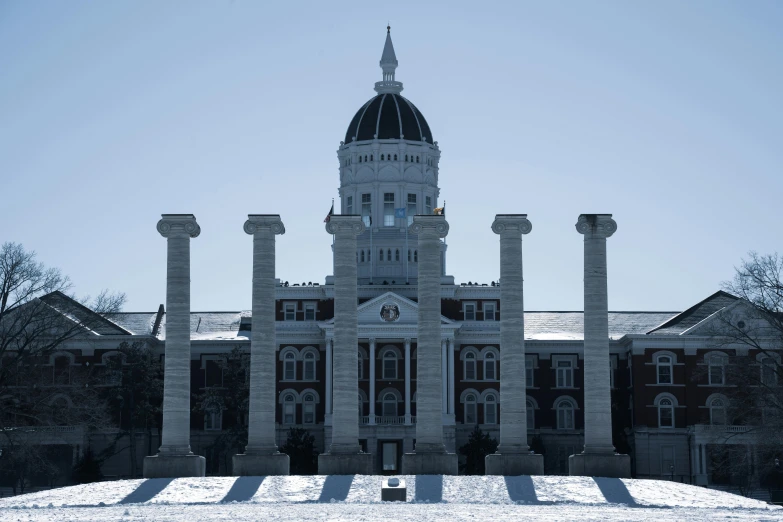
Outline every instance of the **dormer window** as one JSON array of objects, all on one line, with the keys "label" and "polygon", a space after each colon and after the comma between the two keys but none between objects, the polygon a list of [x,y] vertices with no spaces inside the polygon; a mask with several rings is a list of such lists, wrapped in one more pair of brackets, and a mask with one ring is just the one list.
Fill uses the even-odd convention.
[{"label": "dormer window", "polygon": [[316,318],[316,303],[304,303],[304,321],[314,321]]},{"label": "dormer window", "polygon": [[472,321],[476,320],[476,303],[464,303],[463,305],[464,321]]},{"label": "dormer window", "polygon": [[496,321],[496,302],[483,302],[484,321]]},{"label": "dormer window", "polygon": [[284,321],[296,321],[296,302],[285,302],[284,305]]}]

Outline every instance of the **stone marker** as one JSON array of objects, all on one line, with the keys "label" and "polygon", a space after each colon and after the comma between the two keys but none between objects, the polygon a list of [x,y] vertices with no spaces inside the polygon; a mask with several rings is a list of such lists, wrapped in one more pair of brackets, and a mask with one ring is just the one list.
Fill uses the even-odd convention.
[{"label": "stone marker", "polygon": [[405,502],[407,499],[407,490],[405,481],[397,478],[390,478],[383,481],[381,499],[383,501],[400,501]]}]

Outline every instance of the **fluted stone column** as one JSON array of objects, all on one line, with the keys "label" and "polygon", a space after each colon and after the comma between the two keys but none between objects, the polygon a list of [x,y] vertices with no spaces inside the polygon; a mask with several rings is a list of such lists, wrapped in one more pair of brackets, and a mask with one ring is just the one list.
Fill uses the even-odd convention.
[{"label": "fluted stone column", "polygon": [[405,393],[404,400],[404,419],[405,425],[410,425],[412,422],[411,409],[411,338],[404,338],[404,388]]},{"label": "fluted stone column", "polygon": [[569,456],[569,474],[610,477],[630,477],[630,456],[616,454],[612,440],[611,396],[610,383],[607,280],[606,239],[616,231],[617,225],[610,214],[581,214],[576,225],[577,231],[584,235],[584,382],[585,444],[583,453]]},{"label": "fluted stone column", "polygon": [[243,230],[253,236],[253,258],[252,301],[248,441],[244,454],[233,456],[233,475],[245,476],[287,475],[289,471],[289,455],[279,453],[276,441],[275,411],[276,407],[276,348],[275,325],[275,235],[286,233],[279,215],[249,215]]},{"label": "fluted stone column", "polygon": [[319,455],[318,472],[323,475],[338,474],[372,474],[372,456],[368,453],[362,453],[358,442],[359,428],[359,418],[357,406],[358,386],[358,342],[356,237],[364,231],[365,227],[359,216],[333,215],[326,226],[327,232],[334,235],[334,308],[333,388],[332,441],[327,453]]},{"label": "fluted stone column", "polygon": [[375,354],[376,342],[374,338],[369,339],[369,396],[370,394],[369,403],[369,425],[376,425],[376,382],[375,384],[376,376],[376,363],[377,363]]},{"label": "fluted stone column", "polygon": [[441,267],[441,239],[447,235],[449,228],[444,216],[415,215],[410,229],[411,233],[418,236],[418,309],[416,445],[413,453],[403,454],[402,467],[403,474],[457,474],[457,454],[446,452],[443,440],[442,394],[441,339],[441,304],[440,289]]},{"label": "fluted stone column", "polygon": [[145,457],[143,468],[144,478],[205,476],[205,458],[192,454],[190,446],[190,370],[191,356],[190,333],[190,239],[198,236],[201,232],[194,215],[188,214],[163,214],[157,225],[158,232],[167,239],[166,341],[165,348],[163,415],[161,442],[158,455]]},{"label": "fluted stone column", "polygon": [[491,228],[500,237],[500,278],[502,282],[500,300],[500,437],[497,453],[485,456],[486,475],[521,475],[544,474],[543,456],[530,453],[527,441],[524,323],[522,241],[522,235],[530,232],[533,227],[525,214],[497,214]]}]

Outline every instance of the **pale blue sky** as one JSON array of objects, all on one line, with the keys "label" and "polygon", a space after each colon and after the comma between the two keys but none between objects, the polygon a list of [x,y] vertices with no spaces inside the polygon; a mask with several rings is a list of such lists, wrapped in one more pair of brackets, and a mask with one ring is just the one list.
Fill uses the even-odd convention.
[{"label": "pale blue sky", "polygon": [[683,310],[715,291],[749,249],[765,253],[783,250],[783,30],[782,1],[535,2],[278,2],[8,1],[0,2],[0,241],[17,241],[72,277],[77,295],[94,294],[104,287],[128,293],[128,311],[153,310],[165,300],[165,241],[154,229],[161,213],[195,213],[203,231],[192,243],[192,309],[233,310],[250,308],[251,240],[241,229],[248,213],[281,213],[288,232],[277,241],[278,274],[283,280],[321,282],[331,270],[330,241],[322,222],[339,185],[336,149],[354,112],[374,94],[387,20],[391,25],[405,95],[423,111],[442,150],[440,185],[450,224],[448,270],[459,281],[490,281],[498,277],[498,237],[489,230],[495,213],[528,213],[534,231],[524,239],[526,307],[532,310],[582,310],[582,237],[573,228],[579,213],[613,213],[619,230],[608,242],[610,310]]}]

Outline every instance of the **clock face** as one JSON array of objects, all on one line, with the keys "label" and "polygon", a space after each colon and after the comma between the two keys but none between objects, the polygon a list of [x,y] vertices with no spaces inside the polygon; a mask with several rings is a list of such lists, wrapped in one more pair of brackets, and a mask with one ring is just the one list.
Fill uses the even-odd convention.
[{"label": "clock face", "polygon": [[384,304],[380,310],[380,316],[383,321],[389,322],[393,322],[399,319],[400,314],[399,307],[395,304]]}]

